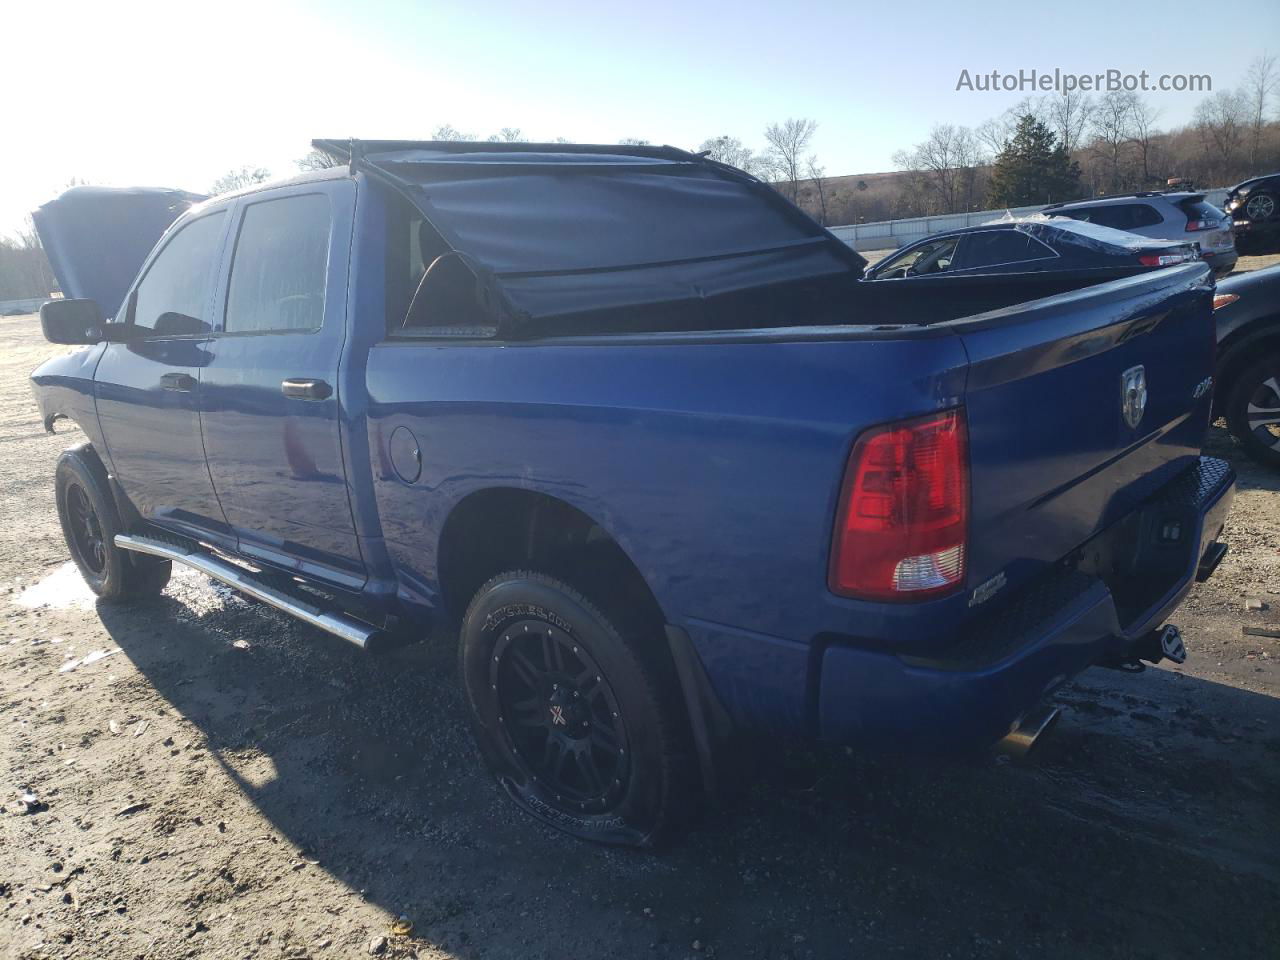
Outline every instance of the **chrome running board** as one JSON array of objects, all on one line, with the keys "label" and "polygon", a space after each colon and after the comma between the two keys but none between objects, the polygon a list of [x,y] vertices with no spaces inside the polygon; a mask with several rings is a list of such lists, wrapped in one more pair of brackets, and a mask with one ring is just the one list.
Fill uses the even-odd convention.
[{"label": "chrome running board", "polygon": [[253,598],[291,615],[300,620],[343,639],[363,649],[370,649],[384,633],[377,628],[340,612],[330,611],[286,593],[261,581],[251,572],[195,546],[189,547],[163,540],[130,534],[116,534],[113,542],[119,548],[179,562]]}]

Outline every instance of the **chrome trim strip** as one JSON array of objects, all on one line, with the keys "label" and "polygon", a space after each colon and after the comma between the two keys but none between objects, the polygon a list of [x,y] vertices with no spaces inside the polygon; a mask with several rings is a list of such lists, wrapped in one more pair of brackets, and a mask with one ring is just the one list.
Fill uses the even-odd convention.
[{"label": "chrome trim strip", "polygon": [[364,649],[368,648],[371,640],[381,632],[377,628],[341,613],[331,612],[299,600],[256,580],[251,572],[203,551],[190,551],[155,539],[127,534],[117,534],[114,539],[115,545],[120,548],[173,560],[193,568],[245,594]]}]

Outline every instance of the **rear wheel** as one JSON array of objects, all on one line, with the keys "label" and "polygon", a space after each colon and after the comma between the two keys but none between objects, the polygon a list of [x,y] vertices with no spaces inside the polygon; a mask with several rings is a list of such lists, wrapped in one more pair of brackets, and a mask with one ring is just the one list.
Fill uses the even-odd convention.
[{"label": "rear wheel", "polygon": [[1247,368],[1237,378],[1228,398],[1226,416],[1229,430],[1250,457],[1267,466],[1280,468],[1280,351],[1265,356]]},{"label": "rear wheel", "polygon": [[70,553],[86,582],[96,595],[107,601],[125,601],[155,595],[162,591],[170,576],[171,562],[157,558],[132,555],[114,546],[114,536],[123,530],[101,464],[88,444],[65,451],[59,458],[55,476],[56,499],[60,522]]},{"label": "rear wheel", "polygon": [[463,621],[460,644],[461,671],[476,737],[487,762],[509,795],[526,811],[570,835],[601,842],[640,846],[653,844],[665,830],[686,817],[693,801],[690,752],[677,691],[661,641],[628,631],[568,585],[536,572],[509,572],[490,580],[475,596]]},{"label": "rear wheel", "polygon": [[1245,204],[1245,212],[1251,221],[1258,222],[1269,220],[1275,215],[1277,208],[1277,199],[1270,193],[1254,193]]}]

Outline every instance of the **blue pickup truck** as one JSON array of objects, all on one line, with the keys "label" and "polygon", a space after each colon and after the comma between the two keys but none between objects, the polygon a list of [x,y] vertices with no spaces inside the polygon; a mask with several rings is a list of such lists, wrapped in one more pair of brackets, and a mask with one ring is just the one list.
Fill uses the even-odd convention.
[{"label": "blue pickup truck", "polygon": [[666,147],[317,141],[341,166],[203,202],[173,191],[73,188],[35,217],[69,299],[46,304],[41,323],[49,340],[85,346],[45,362],[31,377],[45,426],[70,418],[87,437],[57,464],[56,502],[73,559],[103,601],[142,599],[162,589],[176,560],[367,649],[424,637],[432,626],[458,630],[460,680],[481,751],[501,784],[526,811],[578,837],[645,845],[688,817],[715,783],[726,738],[761,731],[852,745],[934,750],[1032,742],[1049,718],[1044,696],[1092,664],[1126,667],[1186,655],[1168,615],[1217,562],[1235,475],[1226,463],[1200,455],[1211,407],[1214,338],[1209,267],[1196,263],[1043,297],[1026,281],[1010,285],[1010,302],[970,317],[893,285],[860,283],[865,261],[761,181],[697,155]]}]

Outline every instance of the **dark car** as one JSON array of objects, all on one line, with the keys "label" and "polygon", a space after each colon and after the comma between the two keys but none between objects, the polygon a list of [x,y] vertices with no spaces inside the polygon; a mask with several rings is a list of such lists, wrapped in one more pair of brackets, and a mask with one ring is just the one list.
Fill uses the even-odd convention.
[{"label": "dark car", "polygon": [[1009,302],[1013,291],[1025,289],[1028,295],[1047,296],[1198,260],[1200,255],[1194,244],[1155,240],[1071,218],[1039,216],[1013,219],[933,235],[898,250],[866,272],[864,282],[899,307],[904,301],[926,303],[935,319],[948,319],[992,309]]},{"label": "dark car", "polygon": [[1219,351],[1216,367],[1216,413],[1226,418],[1228,429],[1251,457],[1264,465],[1280,468],[1280,266],[1234,276],[1218,284],[1214,303]]},{"label": "dark car", "polygon": [[1243,252],[1259,252],[1280,245],[1280,172],[1243,181],[1230,189],[1224,209],[1232,218],[1237,247]]}]

